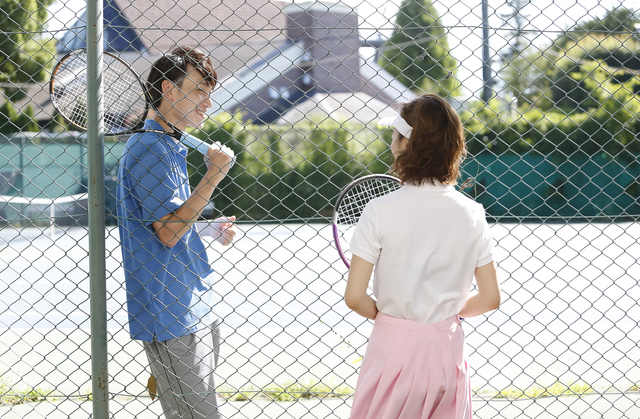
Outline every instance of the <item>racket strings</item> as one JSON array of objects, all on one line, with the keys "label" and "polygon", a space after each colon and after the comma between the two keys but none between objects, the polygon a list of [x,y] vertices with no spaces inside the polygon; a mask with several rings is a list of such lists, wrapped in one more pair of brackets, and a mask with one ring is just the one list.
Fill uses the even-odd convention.
[{"label": "racket strings", "polygon": [[365,207],[371,200],[385,195],[398,189],[402,186],[398,181],[387,178],[371,178],[364,181],[353,185],[344,195],[338,206],[336,220],[335,231],[340,251],[350,259],[350,241],[357,224]]},{"label": "racket strings", "polygon": [[84,128],[87,124],[87,70],[86,54],[71,56],[60,65],[54,75],[54,79],[52,95],[52,99],[56,104],[59,112],[73,123]]},{"label": "racket strings", "polygon": [[130,68],[112,57],[105,56],[103,75],[105,89],[103,105],[105,110],[104,114],[105,128],[108,132],[115,133],[126,131],[136,126],[145,115],[146,107],[146,101],[144,96],[144,92],[138,78],[130,69]]},{"label": "racket strings", "polygon": [[[143,89],[137,76],[128,66],[111,56],[105,54],[102,74],[103,86],[103,106],[105,129],[107,133],[112,134],[122,133],[136,126],[145,115],[147,107]],[[59,66],[53,77],[52,88],[52,98],[59,112],[74,124],[83,129],[87,130],[87,101],[88,89],[86,52],[82,51],[70,56]]]},{"label": "racket strings", "polygon": [[373,179],[355,185],[343,198],[343,200],[339,208],[337,220],[338,224],[348,226],[355,225],[358,221],[367,203],[373,199],[387,194],[397,189],[401,186],[393,181],[382,179]]}]

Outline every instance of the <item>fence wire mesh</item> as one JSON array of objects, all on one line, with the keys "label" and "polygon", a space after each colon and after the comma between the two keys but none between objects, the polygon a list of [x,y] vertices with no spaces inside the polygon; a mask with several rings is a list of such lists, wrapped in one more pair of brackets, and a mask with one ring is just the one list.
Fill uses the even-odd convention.
[{"label": "fence wire mesh", "polygon": [[[222,340],[216,386],[226,417],[347,418],[372,323],[349,311],[342,300],[347,273],[333,244],[329,221],[336,196],[353,178],[389,171],[391,133],[376,121],[396,113],[397,106],[425,92],[441,94],[453,105],[464,123],[469,153],[461,171],[473,181],[462,191],[485,206],[491,224],[503,294],[500,310],[464,322],[472,385],[474,418],[547,417],[640,418],[640,286],[640,225],[640,140],[640,44],[638,2],[494,0],[444,2],[439,0],[309,2],[166,0],[104,0],[104,50],[122,58],[145,78],[153,62],[176,45],[193,45],[212,57],[220,83],[213,93],[204,127],[191,133],[208,142],[219,141],[236,151],[238,160],[205,209],[203,218],[237,215],[237,237],[229,248],[206,238],[206,253],[215,272],[216,313],[222,320]],[[68,1],[0,0],[0,91],[0,417],[87,417],[91,411],[87,198],[86,135],[72,130],[50,104],[48,82],[54,63],[68,51],[87,46],[85,3]],[[110,410],[112,417],[161,418],[163,408],[148,393],[149,364],[140,343],[129,336],[124,272],[115,212],[117,174],[126,138],[105,137],[107,303]],[[196,186],[207,171],[198,152],[188,153],[189,183]]]}]

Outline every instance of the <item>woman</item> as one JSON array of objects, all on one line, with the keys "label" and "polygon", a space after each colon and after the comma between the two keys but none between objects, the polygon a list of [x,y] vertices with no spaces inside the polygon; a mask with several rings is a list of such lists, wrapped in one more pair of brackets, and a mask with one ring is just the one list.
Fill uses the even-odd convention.
[{"label": "woman", "polygon": [[[351,415],[352,419],[440,418],[447,419],[471,418],[470,379],[463,353],[464,337],[459,318],[476,316],[497,308],[501,302],[490,232],[483,207],[455,190],[460,164],[466,154],[463,127],[452,107],[437,95],[424,95],[402,106],[400,114],[390,125],[394,127],[391,149],[394,159],[392,168],[404,184],[399,190],[370,202],[364,210],[351,242],[352,259],[345,296],[346,305],[361,315],[376,321],[361,368]],[[374,300],[365,291],[375,265]],[[474,275],[479,293],[469,297]]]}]

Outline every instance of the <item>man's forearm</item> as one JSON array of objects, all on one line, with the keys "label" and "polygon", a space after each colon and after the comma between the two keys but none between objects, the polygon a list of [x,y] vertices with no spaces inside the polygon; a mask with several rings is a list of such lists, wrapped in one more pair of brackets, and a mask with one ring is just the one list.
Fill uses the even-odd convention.
[{"label": "man's forearm", "polygon": [[205,176],[192,192],[188,199],[173,213],[154,223],[153,225],[160,241],[169,247],[173,247],[184,235],[199,218],[206,205],[208,204],[215,189],[224,176],[217,176]]}]

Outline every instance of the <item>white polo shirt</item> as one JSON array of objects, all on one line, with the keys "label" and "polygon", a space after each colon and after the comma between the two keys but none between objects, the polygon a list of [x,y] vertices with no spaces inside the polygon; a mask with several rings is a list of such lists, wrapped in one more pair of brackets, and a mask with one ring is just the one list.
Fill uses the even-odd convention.
[{"label": "white polo shirt", "polygon": [[371,202],[366,206],[356,228],[350,244],[351,252],[375,265],[373,289],[379,311],[391,316],[426,323],[436,323],[456,315],[463,307],[469,295],[475,268],[486,265],[493,260],[493,245],[483,206],[464,196],[453,187],[439,183],[435,185],[428,183],[421,186],[407,184],[398,190]]}]

